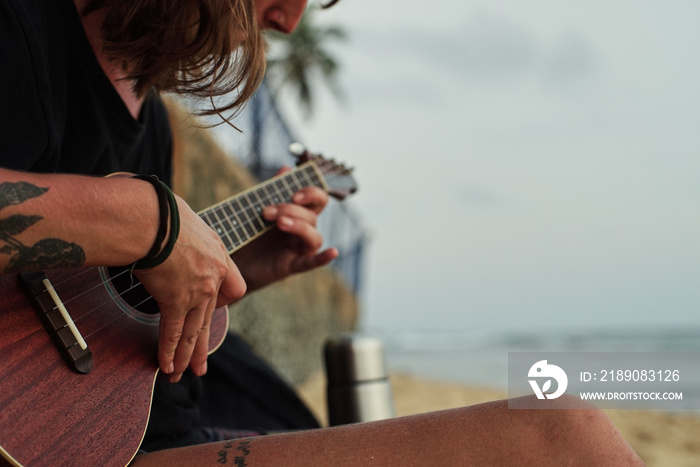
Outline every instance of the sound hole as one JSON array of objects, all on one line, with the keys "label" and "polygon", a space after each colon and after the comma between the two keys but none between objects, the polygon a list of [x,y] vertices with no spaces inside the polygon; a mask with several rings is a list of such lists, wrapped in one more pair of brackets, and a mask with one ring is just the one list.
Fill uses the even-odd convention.
[{"label": "sound hole", "polygon": [[139,281],[129,272],[128,268],[118,267],[108,267],[107,273],[112,284],[118,296],[131,307],[140,312],[147,314],[155,314],[159,313],[158,305],[142,285],[133,285]]}]

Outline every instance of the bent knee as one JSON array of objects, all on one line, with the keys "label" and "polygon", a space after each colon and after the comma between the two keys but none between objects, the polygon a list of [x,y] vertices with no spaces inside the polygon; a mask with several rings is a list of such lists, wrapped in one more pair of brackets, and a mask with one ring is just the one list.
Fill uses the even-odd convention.
[{"label": "bent knee", "polygon": [[[540,419],[537,437],[543,449],[551,455],[564,456],[564,460],[571,465],[622,465],[644,465],[641,460],[622,436],[606,413],[588,402],[582,401],[576,397],[564,395],[560,401],[561,406],[570,408],[547,410],[538,410]],[[578,407],[573,409],[569,407]]]}]

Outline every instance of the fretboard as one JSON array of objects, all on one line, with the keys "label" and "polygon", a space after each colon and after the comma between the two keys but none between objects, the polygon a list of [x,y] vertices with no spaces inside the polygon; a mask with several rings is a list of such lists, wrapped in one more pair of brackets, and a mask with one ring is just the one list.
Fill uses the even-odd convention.
[{"label": "fretboard", "polygon": [[268,180],[240,194],[226,200],[200,212],[200,217],[213,229],[218,233],[230,254],[256,238],[270,228],[271,224],[262,218],[262,211],[267,206],[290,202],[294,193],[305,187],[314,186],[325,189],[325,182],[313,162],[308,162],[293,170]]}]

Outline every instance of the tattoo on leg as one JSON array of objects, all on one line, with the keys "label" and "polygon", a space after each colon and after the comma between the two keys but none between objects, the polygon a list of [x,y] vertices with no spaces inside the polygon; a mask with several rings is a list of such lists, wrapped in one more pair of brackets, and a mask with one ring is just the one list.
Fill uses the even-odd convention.
[{"label": "tattoo on leg", "polygon": [[[234,453],[233,454],[233,464],[237,467],[243,467],[247,466],[246,459],[250,451],[250,441],[245,439],[238,442]],[[217,462],[220,464],[227,464],[229,460],[229,453],[235,444],[233,441],[227,441],[222,445],[222,449],[218,451],[218,455]]]},{"label": "tattoo on leg", "polygon": [[[21,270],[37,270],[49,268],[76,267],[80,266],[85,262],[84,250],[76,244],[53,238],[42,239],[30,246],[25,245],[14,237],[43,219],[41,216],[16,214],[0,219],[0,242],[6,243],[0,247],[0,253],[12,255],[5,269],[5,273],[17,272]],[[47,192],[49,188],[42,188],[26,182],[2,182],[0,186],[0,210],[8,206],[17,205],[29,199],[40,196]]]}]

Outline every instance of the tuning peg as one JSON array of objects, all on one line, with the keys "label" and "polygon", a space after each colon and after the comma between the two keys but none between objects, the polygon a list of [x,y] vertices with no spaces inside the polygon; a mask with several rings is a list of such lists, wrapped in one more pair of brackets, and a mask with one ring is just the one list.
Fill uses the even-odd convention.
[{"label": "tuning peg", "polygon": [[288,146],[288,150],[291,155],[298,158],[304,156],[307,152],[307,150],[303,144],[299,142],[293,142]]}]

